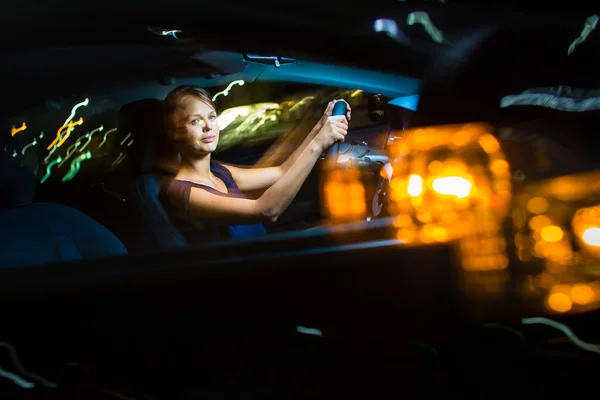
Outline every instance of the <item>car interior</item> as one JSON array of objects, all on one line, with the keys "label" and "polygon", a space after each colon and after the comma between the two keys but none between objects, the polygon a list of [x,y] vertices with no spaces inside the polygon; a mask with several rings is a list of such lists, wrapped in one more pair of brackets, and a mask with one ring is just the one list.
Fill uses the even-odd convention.
[{"label": "car interior", "polygon": [[[380,73],[362,73],[358,70],[303,61],[299,64],[291,58],[283,67],[263,64],[264,60],[255,61],[246,54],[210,51],[191,55],[194,65],[181,70],[171,69],[166,79],[177,80],[178,85],[193,82],[213,92],[220,108],[223,132],[218,155],[219,161],[251,166],[261,161],[273,143],[295,129],[307,132],[318,120],[318,111],[324,109],[330,99],[346,97],[353,108],[354,120],[346,142],[340,146],[337,161],[343,165],[353,162],[360,166],[376,207],[369,214],[381,214],[384,188],[379,169],[389,163],[386,146],[393,128],[405,125],[414,105],[398,106],[403,101],[417,102],[420,80]],[[70,98],[54,102],[59,111],[34,109],[29,115],[20,115],[27,128],[15,134],[22,142],[31,131],[43,131],[44,127],[73,109],[84,122],[73,127],[73,132],[56,133],[61,137],[68,135],[69,144],[48,150],[42,147],[44,140],[52,144],[50,135],[5,151],[11,154],[30,152],[43,162],[45,170],[34,201],[66,204],[84,212],[108,228],[123,242],[130,252],[175,248],[185,246],[183,239],[169,220],[158,198],[158,181],[166,174],[156,167],[156,151],[167,146],[160,114],[160,100],[173,85],[164,86],[157,81],[124,94],[119,86],[113,89],[103,85],[101,94],[90,91],[85,99]],[[267,228],[274,233],[313,228],[326,223],[320,205],[319,174],[317,167],[285,215]],[[200,75],[213,73],[214,78],[187,78],[191,73]],[[366,89],[340,88],[347,81]],[[139,98],[153,93],[153,97]],[[80,166],[74,171],[74,162]]]},{"label": "car interior", "polygon": [[[597,95],[597,16],[580,10],[566,17],[555,11],[514,10],[493,2],[486,6],[407,1],[390,6],[382,1],[339,12],[299,5],[294,16],[277,9],[267,13],[241,3],[228,15],[226,5],[215,5],[215,19],[199,25],[196,18],[149,7],[146,17],[125,6],[117,12],[106,4],[94,12],[67,10],[62,18],[82,14],[73,25],[41,23],[35,30],[46,34],[2,41],[7,57],[1,78],[3,131],[0,135],[0,308],[0,398],[121,399],[426,398],[503,398],[507,396],[561,397],[593,393],[600,349],[600,332],[595,323],[600,302],[600,219],[595,131],[600,107]],[[290,206],[277,221],[266,223],[267,237],[187,244],[159,198],[160,189],[175,171],[160,158],[172,145],[164,131],[162,100],[175,86],[192,83],[206,89],[217,103],[221,134],[214,158],[224,163],[246,167],[278,165],[300,144],[332,99],[344,99],[353,110],[345,142],[324,153]],[[113,16],[112,29],[102,28],[105,16]],[[302,23],[312,17],[312,29]]]}]

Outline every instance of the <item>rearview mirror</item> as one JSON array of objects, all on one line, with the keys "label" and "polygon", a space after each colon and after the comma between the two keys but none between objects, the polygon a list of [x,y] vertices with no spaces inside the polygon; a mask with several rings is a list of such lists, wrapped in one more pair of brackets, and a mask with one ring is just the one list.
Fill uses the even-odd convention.
[{"label": "rearview mirror", "polygon": [[276,67],[280,67],[282,65],[295,63],[295,59],[277,56],[265,56],[253,54],[248,54],[244,53],[243,56],[244,61],[247,62],[256,63],[266,65],[271,65]]}]

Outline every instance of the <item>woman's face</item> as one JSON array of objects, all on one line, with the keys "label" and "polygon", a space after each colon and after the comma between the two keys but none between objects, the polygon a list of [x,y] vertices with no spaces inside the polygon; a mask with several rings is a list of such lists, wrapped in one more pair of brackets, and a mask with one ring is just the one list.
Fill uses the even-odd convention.
[{"label": "woman's face", "polygon": [[219,137],[219,128],[216,110],[212,106],[193,96],[185,96],[179,103],[178,107],[173,116],[174,120],[174,128],[171,134],[172,138],[178,143],[180,150],[186,154],[193,155],[203,155],[211,153],[216,150]]}]

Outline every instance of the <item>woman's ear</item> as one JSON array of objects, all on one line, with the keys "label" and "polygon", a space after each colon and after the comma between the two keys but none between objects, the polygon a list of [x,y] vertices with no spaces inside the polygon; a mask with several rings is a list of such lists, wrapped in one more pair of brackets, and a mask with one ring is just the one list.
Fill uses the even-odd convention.
[{"label": "woman's ear", "polygon": [[167,136],[170,140],[175,141],[179,138],[177,136],[178,130],[176,124],[175,118],[172,116],[171,117],[167,117],[165,120],[164,127],[165,132]]},{"label": "woman's ear", "polygon": [[166,105],[163,114],[163,129],[169,139],[174,140],[176,135],[177,127],[177,119],[174,112],[170,109],[166,109]]}]

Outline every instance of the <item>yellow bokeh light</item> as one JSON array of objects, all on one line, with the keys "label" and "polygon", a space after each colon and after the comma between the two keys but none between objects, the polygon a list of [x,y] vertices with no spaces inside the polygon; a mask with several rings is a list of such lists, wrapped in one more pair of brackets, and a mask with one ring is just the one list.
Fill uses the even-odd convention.
[{"label": "yellow bokeh light", "polygon": [[527,206],[528,211],[534,214],[540,214],[544,213],[548,210],[549,206],[549,201],[542,197],[533,197],[528,201]]},{"label": "yellow bokeh light", "polygon": [[509,262],[507,257],[503,254],[495,254],[473,255],[468,255],[462,254],[462,265],[465,270],[470,271],[485,271],[504,270],[508,268]]},{"label": "yellow bokeh light", "polygon": [[430,224],[425,224],[427,225],[424,225],[419,233],[419,238],[420,242],[425,243],[431,243],[435,241],[436,241],[434,237],[435,226],[434,226]]},{"label": "yellow bokeh light", "polygon": [[564,234],[564,233],[560,227],[552,225],[544,227],[541,231],[541,236],[545,241],[554,243],[559,241],[563,238]]},{"label": "yellow bokeh light", "polygon": [[399,215],[394,221],[393,225],[398,228],[405,228],[410,226],[414,224],[413,223],[412,218],[408,215]]},{"label": "yellow bokeh light", "polygon": [[413,230],[404,228],[405,229],[400,229],[396,234],[397,239],[402,241],[407,244],[413,242],[415,239],[416,234]]},{"label": "yellow bokeh light", "polygon": [[421,211],[417,213],[416,217],[420,222],[427,223],[431,222],[432,218],[432,216],[431,212],[427,211]]},{"label": "yellow bokeh light", "polygon": [[583,257],[592,257],[596,259],[600,258],[600,206],[589,207],[581,208],[576,211],[571,223],[575,238],[581,247]]},{"label": "yellow bokeh light", "polygon": [[393,177],[390,184],[390,209],[392,214],[400,216],[394,223],[399,239],[409,238],[421,244],[456,241],[453,247],[457,250],[463,270],[471,272],[506,270],[510,264],[506,251],[506,242],[503,237],[502,222],[508,214],[512,193],[510,169],[498,141],[492,134],[489,126],[482,124],[462,124],[446,126],[419,128],[401,132],[390,146],[390,158],[393,162]]},{"label": "yellow bokeh light", "polygon": [[443,164],[438,160],[434,160],[429,164],[428,168],[431,173],[438,173],[442,170],[443,166]]},{"label": "yellow bokeh light", "polygon": [[445,195],[452,195],[458,198],[464,198],[468,196],[471,192],[472,188],[472,184],[467,179],[457,176],[449,176],[447,177],[443,177],[437,178],[432,182],[432,186],[435,191],[440,194]]},{"label": "yellow bokeh light", "polygon": [[559,292],[555,292],[557,293],[552,293],[548,296],[547,301],[548,306],[553,310],[557,312],[564,313],[570,311],[572,308],[572,303],[571,298],[567,294]]},{"label": "yellow bokeh light", "polygon": [[570,295],[572,289],[570,285],[564,284],[557,284],[553,286],[552,287],[550,291],[552,293],[560,293]]},{"label": "yellow bokeh light", "polygon": [[517,195],[513,214],[514,240],[517,258],[525,263],[531,264],[523,267],[541,271],[532,281],[536,293],[546,293],[545,302],[548,309],[560,313],[567,313],[573,310],[582,311],[600,307],[600,286],[588,282],[592,276],[598,276],[598,259],[600,259],[600,208],[598,194],[598,180],[600,176],[597,172],[593,175],[576,175],[529,183],[521,188]]},{"label": "yellow bokeh light", "polygon": [[452,136],[451,140],[451,144],[457,147],[462,147],[467,145],[471,142],[478,136],[479,132],[476,130],[468,126],[465,126],[456,131]]},{"label": "yellow bokeh light", "polygon": [[544,215],[540,215],[533,217],[529,222],[529,226],[531,230],[538,230],[551,225],[552,223],[551,219],[548,216]]},{"label": "yellow bokeh light", "polygon": [[486,134],[482,136],[481,136],[479,140],[480,145],[486,153],[490,154],[498,152],[500,150],[500,146],[498,142],[494,136],[490,134]]},{"label": "yellow bokeh light", "polygon": [[440,218],[443,222],[448,223],[452,223],[456,222],[459,218],[459,214],[457,212],[450,210],[446,211],[444,211],[440,214]]},{"label": "yellow bokeh light", "polygon": [[592,227],[585,229],[582,235],[582,238],[586,244],[596,247],[600,247],[600,227]]},{"label": "yellow bokeh light", "polygon": [[577,304],[584,305],[591,303],[595,300],[595,294],[593,290],[589,285],[585,284],[577,284],[572,287],[571,294],[571,298],[573,302]]},{"label": "yellow bokeh light", "polygon": [[326,211],[334,220],[357,220],[365,217],[367,210],[364,185],[361,181],[361,175],[358,170],[353,169],[349,170],[338,170],[328,171],[325,175],[324,192]]},{"label": "yellow bokeh light", "polygon": [[543,258],[546,256],[546,252],[548,247],[548,242],[541,241],[537,241],[534,245],[532,251],[533,255],[539,258]]},{"label": "yellow bokeh light", "polygon": [[498,159],[493,161],[490,167],[491,171],[495,174],[498,175],[503,175],[508,174],[509,170],[509,165],[507,161],[503,159]]},{"label": "yellow bokeh light", "polygon": [[401,192],[404,184],[404,180],[396,177],[392,179],[390,183],[390,187],[393,191],[397,192]]},{"label": "yellow bokeh light", "polygon": [[410,175],[408,181],[407,191],[409,195],[414,197],[418,196],[422,193],[423,187],[423,179],[418,175]]},{"label": "yellow bokeh light", "polygon": [[435,240],[439,242],[442,242],[446,240],[448,236],[446,229],[445,229],[441,227],[437,227],[433,229],[431,233],[431,237]]}]

